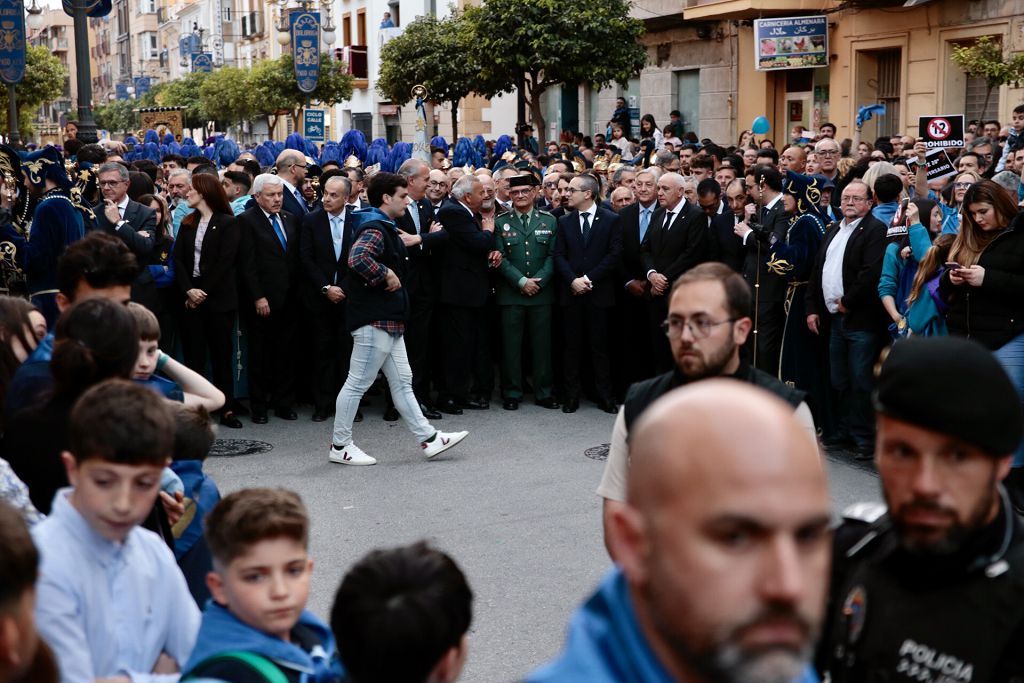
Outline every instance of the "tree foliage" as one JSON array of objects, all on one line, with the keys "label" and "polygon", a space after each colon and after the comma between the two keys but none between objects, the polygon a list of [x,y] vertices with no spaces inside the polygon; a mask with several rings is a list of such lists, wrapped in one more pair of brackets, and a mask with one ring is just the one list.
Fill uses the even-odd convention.
[{"label": "tree foliage", "polygon": [[135,110],[139,103],[132,100],[115,100],[106,104],[97,106],[94,111],[95,120],[98,127],[113,132],[134,131],[138,124],[138,117]]},{"label": "tree foliage", "polygon": [[545,128],[540,96],[552,86],[563,84],[571,87],[585,82],[600,88],[616,81],[624,86],[648,63],[646,49],[638,41],[644,31],[643,22],[629,16],[630,4],[628,0],[590,0],[584,3],[566,3],[559,0],[488,0],[479,7],[467,7],[465,15],[472,26],[473,44],[482,65],[477,92],[489,97],[521,86],[543,145]]},{"label": "tree foliage", "polygon": [[31,122],[37,109],[45,103],[60,98],[64,91],[65,82],[68,76],[67,70],[60,60],[44,47],[28,45],[26,49],[26,67],[23,80],[16,86],[16,96],[19,113],[19,131],[27,138],[32,132]]},{"label": "tree foliage", "polygon": [[987,116],[987,109],[992,92],[1001,85],[1014,84],[1016,88],[1024,78],[1024,54],[1018,54],[1011,57],[1004,56],[1004,49],[1001,43],[988,36],[983,36],[971,45],[958,45],[953,48],[952,59],[969,77],[982,78],[986,81],[987,89],[982,113],[983,117]]},{"label": "tree foliage", "polygon": [[330,106],[351,97],[353,90],[353,77],[345,70],[345,64],[324,52],[320,60],[320,70],[316,89],[310,95],[300,91],[295,77],[292,57],[289,53],[275,60],[265,60],[255,65],[249,74],[248,82],[255,100],[257,113],[269,115],[271,129],[276,124],[277,116],[283,113],[291,114],[297,130],[302,107],[308,102],[315,101]]},{"label": "tree foliage", "polygon": [[191,72],[179,79],[167,83],[155,97],[157,106],[167,106],[184,107],[184,125],[189,128],[203,127],[207,119],[203,110],[200,91],[202,84],[211,74],[207,72]]},{"label": "tree foliage", "polygon": [[210,73],[199,87],[201,109],[205,118],[226,125],[237,124],[244,120],[251,119],[258,111],[255,96],[249,80],[250,71],[238,68],[225,66]]},{"label": "tree foliage", "polygon": [[412,89],[415,85],[422,85],[427,89],[429,101],[450,102],[452,106],[453,137],[458,137],[457,108],[460,100],[485,87],[481,79],[482,69],[479,53],[473,49],[474,37],[474,26],[462,13],[454,12],[449,17],[440,20],[431,15],[425,15],[408,24],[403,33],[387,42],[381,50],[381,65],[377,85],[378,92],[393,103],[402,104],[413,100]]}]

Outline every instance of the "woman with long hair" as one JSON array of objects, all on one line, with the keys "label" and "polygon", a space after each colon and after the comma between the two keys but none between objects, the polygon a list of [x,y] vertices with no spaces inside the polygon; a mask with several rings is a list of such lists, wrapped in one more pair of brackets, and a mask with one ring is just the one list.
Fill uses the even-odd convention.
[{"label": "woman with long hair", "polygon": [[933,293],[934,281],[941,278],[949,258],[949,253],[955,238],[953,234],[940,234],[935,239],[918,266],[907,300],[906,319],[910,334],[920,336],[945,336],[948,332],[944,313],[945,307],[939,305]]},{"label": "woman with long hair", "polygon": [[886,248],[881,275],[877,288],[883,306],[893,322],[889,329],[897,336],[908,335],[909,309],[910,305],[909,294],[918,271],[919,263],[930,250],[932,243],[931,231],[920,221],[929,221],[934,203],[927,199],[915,199],[908,203],[904,226],[889,226],[889,234],[893,236]]},{"label": "woman with long hair", "polygon": [[201,174],[194,176],[186,200],[193,211],[183,219],[173,249],[174,272],[184,299],[181,314],[182,345],[187,366],[203,374],[209,358],[214,384],[225,395],[225,406],[220,415],[220,424],[232,428],[241,428],[242,424],[235,415],[232,362],[234,328],[238,304],[236,276],[236,261],[239,243],[239,232],[222,184],[215,175]]},{"label": "woman with long hair", "polygon": [[174,240],[172,236],[171,215],[168,204],[161,194],[147,194],[139,197],[138,202],[156,211],[156,228],[154,253],[156,262],[147,266],[155,282],[160,302],[159,310],[155,311],[160,325],[160,348],[166,353],[174,356],[178,343],[180,296],[176,281],[172,257]]},{"label": "woman with long hair", "polygon": [[640,139],[651,139],[654,141],[655,149],[662,149],[664,142],[664,136],[661,130],[657,125],[652,114],[644,114],[640,121]]}]

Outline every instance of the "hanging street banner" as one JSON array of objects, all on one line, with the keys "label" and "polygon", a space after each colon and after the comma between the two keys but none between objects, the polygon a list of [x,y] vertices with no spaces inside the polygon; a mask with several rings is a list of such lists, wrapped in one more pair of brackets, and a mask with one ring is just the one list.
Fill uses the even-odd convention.
[{"label": "hanging street banner", "polygon": [[192,55],[192,72],[212,72],[213,68],[213,61],[211,53],[200,53]]},{"label": "hanging street banner", "polygon": [[23,79],[26,62],[26,56],[24,6],[22,0],[0,0],[0,81],[8,85],[16,85]]},{"label": "hanging street banner", "polygon": [[828,22],[826,16],[806,16],[787,18],[759,19],[754,21],[756,69],[763,71],[824,67],[828,67]]},{"label": "hanging street banner", "polygon": [[128,92],[128,83],[123,82],[115,84],[115,99],[120,100],[127,100],[132,98]]},{"label": "hanging street banner", "polygon": [[292,53],[296,78],[299,89],[303,92],[310,93],[316,88],[319,73],[320,51],[320,12],[293,11],[290,15]]},{"label": "hanging street banner", "polygon": [[306,139],[316,142],[325,142],[325,111],[321,109],[306,109],[303,113],[303,134]]},{"label": "hanging street banner", "polygon": [[140,98],[151,90],[151,78],[147,76],[143,76],[141,77],[135,77],[134,82],[135,94],[136,98]]}]

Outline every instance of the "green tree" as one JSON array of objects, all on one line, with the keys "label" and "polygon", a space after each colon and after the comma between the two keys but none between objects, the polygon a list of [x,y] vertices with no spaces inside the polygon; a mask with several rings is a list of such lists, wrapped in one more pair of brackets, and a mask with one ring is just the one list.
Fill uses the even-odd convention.
[{"label": "green tree", "polygon": [[201,109],[207,119],[226,125],[237,124],[244,120],[251,119],[257,112],[256,100],[249,79],[250,72],[236,67],[223,67],[209,74],[199,88]]},{"label": "green tree", "polygon": [[475,29],[473,44],[482,65],[479,93],[489,96],[521,88],[532,115],[541,145],[545,143],[545,123],[541,106],[541,95],[552,86],[563,84],[572,87],[585,82],[599,88],[616,81],[624,86],[648,63],[646,49],[638,41],[644,30],[642,21],[629,17],[630,0],[590,0],[585,3],[567,3],[560,0],[488,0],[479,7],[468,7],[464,13]]},{"label": "green tree", "polygon": [[1016,88],[1024,78],[1024,53],[1006,57],[1002,44],[988,36],[983,36],[972,44],[955,46],[953,50],[952,59],[968,76],[985,79],[987,88],[981,116],[984,118],[988,116],[987,111],[992,92],[1001,85],[1014,84]]},{"label": "green tree", "polygon": [[43,46],[27,46],[26,55],[26,67],[23,80],[16,86],[16,96],[19,113],[19,131],[26,140],[33,130],[32,121],[38,108],[45,103],[60,98],[63,94],[68,71],[58,58]]},{"label": "green tree", "polygon": [[328,53],[322,53],[320,60],[320,68],[317,86],[312,93],[306,94],[299,89],[295,77],[292,57],[289,53],[275,60],[265,60],[257,64],[249,75],[249,85],[256,103],[257,112],[268,116],[271,129],[275,126],[279,115],[286,114],[291,116],[296,129],[298,130],[302,107],[311,102],[317,102],[329,106],[350,98],[353,90],[353,77],[346,71],[344,62],[333,59]]},{"label": "green tree", "polygon": [[[434,102],[451,102],[453,139],[458,137],[458,103],[476,90],[485,89],[481,77],[482,68],[477,51],[472,49],[474,38],[474,26],[462,13],[454,12],[447,19],[439,20],[432,15],[425,15],[409,23],[402,34],[388,41],[381,50],[381,65],[377,85],[378,92],[393,103],[404,104],[414,99],[411,92],[414,85],[422,85],[428,90],[428,98]],[[497,82],[495,89],[500,91],[502,84]]]},{"label": "green tree", "polygon": [[162,94],[169,84],[167,81],[153,84],[149,90],[137,100],[139,108],[148,108],[162,106],[163,98]]},{"label": "green tree", "polygon": [[107,104],[97,106],[94,111],[95,120],[98,127],[113,132],[134,131],[138,124],[138,117],[135,111],[138,102],[131,100],[115,100]]},{"label": "green tree", "polygon": [[191,72],[179,79],[167,83],[155,98],[159,106],[177,106],[184,107],[184,125],[189,128],[195,128],[203,126],[207,122],[207,117],[203,111],[200,90],[203,82],[212,75],[208,72]]}]

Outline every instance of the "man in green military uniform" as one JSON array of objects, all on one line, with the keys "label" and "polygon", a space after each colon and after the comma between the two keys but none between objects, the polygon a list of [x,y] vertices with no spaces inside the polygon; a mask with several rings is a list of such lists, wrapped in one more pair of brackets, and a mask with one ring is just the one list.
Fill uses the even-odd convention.
[{"label": "man in green military uniform", "polygon": [[496,248],[502,253],[497,290],[497,302],[501,310],[503,406],[506,410],[517,410],[523,394],[523,335],[527,326],[533,365],[533,382],[537,405],[550,409],[560,408],[553,395],[553,379],[551,349],[552,324],[551,320],[555,291],[552,281],[554,275],[553,256],[556,233],[556,219],[550,214],[535,208],[537,181],[533,174],[511,177],[509,194],[512,202],[512,211],[498,216],[495,221]]}]

